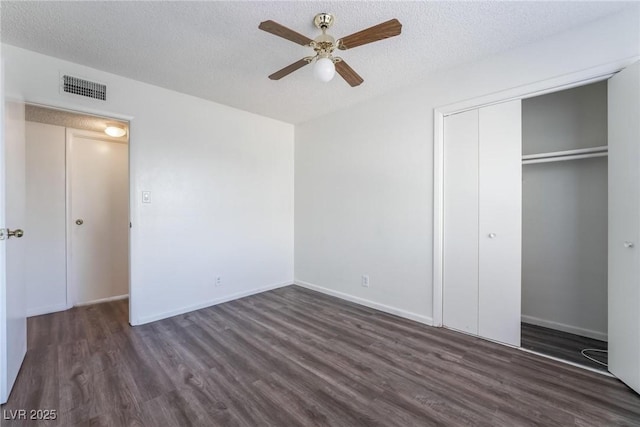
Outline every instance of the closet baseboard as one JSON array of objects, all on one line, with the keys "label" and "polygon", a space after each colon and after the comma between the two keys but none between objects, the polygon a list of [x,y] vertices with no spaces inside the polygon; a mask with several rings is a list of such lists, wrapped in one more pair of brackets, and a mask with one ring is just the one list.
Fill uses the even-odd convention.
[{"label": "closet baseboard", "polygon": [[603,341],[608,341],[608,337],[607,333],[591,330],[547,320],[526,315],[522,315],[521,320],[522,322],[557,330]]}]

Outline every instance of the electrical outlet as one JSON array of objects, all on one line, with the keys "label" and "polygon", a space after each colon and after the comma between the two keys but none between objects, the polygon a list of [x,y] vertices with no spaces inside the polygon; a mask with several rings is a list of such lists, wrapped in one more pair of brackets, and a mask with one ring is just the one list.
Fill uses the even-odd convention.
[{"label": "electrical outlet", "polygon": [[369,276],[367,275],[362,275],[361,280],[361,285],[368,288],[369,286]]},{"label": "electrical outlet", "polygon": [[221,276],[216,276],[215,279],[215,286],[218,287],[222,285],[222,280]]}]

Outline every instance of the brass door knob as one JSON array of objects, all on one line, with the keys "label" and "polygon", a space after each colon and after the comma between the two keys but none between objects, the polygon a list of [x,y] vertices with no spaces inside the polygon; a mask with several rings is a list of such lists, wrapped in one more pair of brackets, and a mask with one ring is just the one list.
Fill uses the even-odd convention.
[{"label": "brass door knob", "polygon": [[14,237],[19,238],[23,237],[24,233],[22,229],[17,229],[12,231],[8,229],[7,232],[8,239],[9,238]]},{"label": "brass door knob", "polygon": [[84,223],[82,219],[78,219],[74,222],[78,225],[82,225]]}]

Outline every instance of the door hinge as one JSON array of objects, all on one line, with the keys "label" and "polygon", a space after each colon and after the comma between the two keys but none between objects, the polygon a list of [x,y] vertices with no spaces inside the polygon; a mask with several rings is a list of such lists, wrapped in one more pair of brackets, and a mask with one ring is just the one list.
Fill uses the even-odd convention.
[{"label": "door hinge", "polygon": [[0,241],[3,240],[5,240],[7,235],[7,230],[3,228],[0,228]]}]

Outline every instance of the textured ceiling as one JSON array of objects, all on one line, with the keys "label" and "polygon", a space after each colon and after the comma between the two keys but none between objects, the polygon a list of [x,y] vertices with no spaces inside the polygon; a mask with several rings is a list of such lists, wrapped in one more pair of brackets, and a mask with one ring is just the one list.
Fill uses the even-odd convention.
[{"label": "textured ceiling", "polygon": [[[522,45],[617,12],[635,2],[322,2],[19,2],[1,1],[2,42],[189,94],[292,123],[302,122],[419,81],[428,73],[461,64]],[[329,33],[338,38],[395,17],[403,24],[401,36],[346,51],[339,54],[366,80],[360,87],[352,88],[338,76],[328,84],[313,79],[311,67],[305,67],[279,81],[270,81],[267,76],[277,70],[310,54],[312,50],[259,30],[257,25],[264,20],[271,19],[312,38],[319,33],[312,23],[315,13],[326,11],[334,13],[337,20]]]},{"label": "textured ceiling", "polygon": [[[42,123],[84,130],[93,131],[102,133],[106,129],[108,124],[115,123],[119,124],[128,130],[128,123],[113,119],[90,115],[76,113],[63,110],[47,108],[40,106],[27,104],[25,110],[25,120],[33,122]],[[124,142],[128,142],[128,135],[119,138],[109,137],[115,140]]]}]

